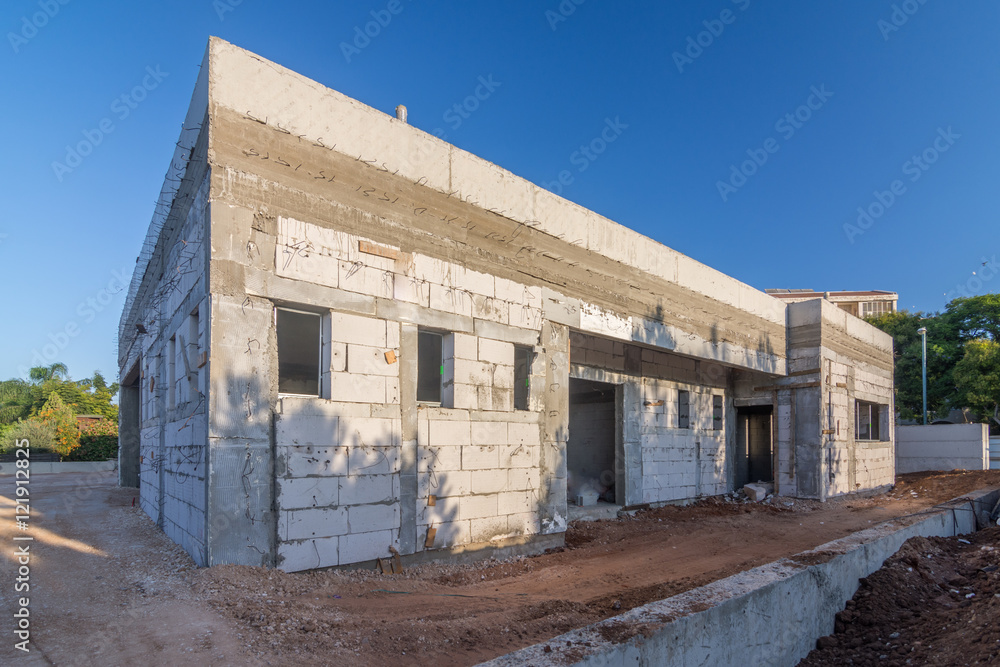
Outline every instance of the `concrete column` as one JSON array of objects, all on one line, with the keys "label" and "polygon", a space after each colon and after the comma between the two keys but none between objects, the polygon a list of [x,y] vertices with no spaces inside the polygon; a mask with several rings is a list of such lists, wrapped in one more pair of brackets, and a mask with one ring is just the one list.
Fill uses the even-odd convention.
[{"label": "concrete column", "polygon": [[544,351],[543,360],[545,364],[545,384],[539,390],[544,392],[544,409],[542,427],[542,447],[540,459],[541,485],[542,492],[539,501],[539,514],[542,534],[547,534],[564,532],[567,524],[567,471],[566,448],[569,430],[569,348],[568,327],[548,321],[542,327],[541,345]]},{"label": "concrete column", "polygon": [[400,495],[400,525],[399,544],[400,554],[414,554],[417,549],[417,531],[416,510],[418,490],[417,463],[418,421],[416,399],[418,327],[412,324],[401,324],[399,381],[400,393],[401,422]]}]

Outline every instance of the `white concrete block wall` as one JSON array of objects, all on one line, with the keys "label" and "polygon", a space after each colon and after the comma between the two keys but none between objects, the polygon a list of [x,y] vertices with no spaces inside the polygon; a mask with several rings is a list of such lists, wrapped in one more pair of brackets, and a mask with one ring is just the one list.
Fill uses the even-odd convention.
[{"label": "white concrete block wall", "polygon": [[199,186],[184,222],[162,254],[161,275],[144,305],[140,321],[147,331],[139,339],[142,358],[140,378],[140,505],[151,518],[200,565],[206,563],[205,524],[205,449],[207,445],[206,374],[197,366],[203,346],[206,318],[200,316],[207,292],[204,241],[209,180],[206,176]]},{"label": "white concrete block wall", "polygon": [[[279,568],[291,571],[359,562],[390,556],[389,547],[398,547],[400,523],[400,485],[401,425],[398,404],[356,391],[349,401],[283,396],[275,422]],[[381,380],[397,375],[399,364],[386,364],[383,349],[340,340],[347,345],[347,366],[355,365],[362,378]],[[362,331],[372,343],[398,342],[398,333],[387,336],[387,329],[398,330],[398,324],[364,318],[335,317],[334,338],[359,339]],[[352,373],[342,373],[346,377],[357,377]]]},{"label": "white concrete block wall", "polygon": [[[278,221],[278,234],[275,252],[276,273],[283,277],[338,288],[347,292],[414,303],[439,311],[517,327],[538,330],[541,325],[541,289],[474,271],[459,264],[416,254],[400,253],[399,249],[377,244],[368,239],[281,216]],[[360,251],[361,244],[377,246],[387,257]]]},{"label": "white concrete block wall", "polygon": [[508,419],[499,413],[438,408],[422,408],[418,415],[418,543],[423,544],[429,528],[436,528],[436,533],[431,550],[473,543],[483,543],[536,534],[539,530],[537,510],[541,484],[539,460],[541,446],[537,412],[512,413]]}]

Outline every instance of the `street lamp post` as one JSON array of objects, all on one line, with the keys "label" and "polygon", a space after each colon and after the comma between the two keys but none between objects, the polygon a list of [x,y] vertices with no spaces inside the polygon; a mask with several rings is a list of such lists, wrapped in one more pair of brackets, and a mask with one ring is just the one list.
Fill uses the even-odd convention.
[{"label": "street lamp post", "polygon": [[927,425],[927,331],[926,327],[921,327],[916,332],[922,336],[922,403],[923,425]]}]

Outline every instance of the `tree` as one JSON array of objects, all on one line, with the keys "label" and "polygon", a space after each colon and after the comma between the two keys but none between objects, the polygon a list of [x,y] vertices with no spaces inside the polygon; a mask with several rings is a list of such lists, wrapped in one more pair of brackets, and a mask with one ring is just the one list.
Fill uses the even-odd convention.
[{"label": "tree", "polygon": [[13,424],[20,420],[29,417],[33,403],[32,388],[30,384],[19,378],[0,382],[0,424]]},{"label": "tree", "polygon": [[954,376],[957,387],[956,396],[957,404],[968,407],[974,411],[981,420],[1000,417],[1000,342],[988,339],[975,339],[965,344],[964,357],[955,365]]},{"label": "tree", "polygon": [[71,408],[65,404],[57,392],[53,392],[38,414],[38,420],[49,426],[54,431],[55,441],[53,450],[62,455],[66,455],[79,445],[80,433],[76,418]]},{"label": "tree", "polygon": [[989,394],[989,365],[993,348],[988,344],[1000,342],[1000,294],[987,294],[971,297],[961,297],[950,302],[943,313],[926,313],[901,311],[868,318],[869,322],[894,337],[896,403],[902,418],[918,418],[922,410],[922,341],[917,329],[927,327],[927,363],[928,409],[932,414],[944,415],[952,408],[972,407],[982,417],[993,413],[995,408],[986,406]]}]

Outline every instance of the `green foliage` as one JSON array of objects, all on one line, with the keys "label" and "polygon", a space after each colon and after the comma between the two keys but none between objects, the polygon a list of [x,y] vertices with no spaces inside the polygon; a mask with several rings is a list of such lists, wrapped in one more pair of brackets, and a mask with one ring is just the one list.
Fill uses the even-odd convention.
[{"label": "green foliage", "polygon": [[29,417],[33,402],[32,385],[25,381],[18,378],[0,382],[0,424],[8,425]]},{"label": "green foliage", "polygon": [[0,451],[7,452],[14,450],[16,440],[29,439],[31,449],[41,451],[55,451],[56,445],[56,434],[51,425],[36,419],[21,421],[7,427],[0,441]]},{"label": "green foliage", "polygon": [[53,392],[38,414],[38,419],[51,427],[55,435],[55,443],[52,449],[64,457],[80,444],[80,431],[74,414],[71,408],[65,404],[57,392]]},{"label": "green foliage", "polygon": [[79,446],[68,454],[61,457],[63,461],[104,461],[110,459],[116,459],[118,455],[118,436],[105,434],[84,434],[80,436]]},{"label": "green foliage", "polygon": [[977,350],[959,369],[959,365],[967,358],[970,348],[982,345],[973,341],[1000,342],[1000,294],[988,294],[979,296],[958,298],[949,303],[943,313],[929,314],[903,311],[867,318],[870,323],[894,337],[896,404],[902,419],[919,418],[922,410],[922,381],[921,376],[922,348],[921,337],[916,330],[927,327],[927,365],[928,409],[932,416],[946,414],[951,408],[971,407],[981,416],[992,414],[995,408],[985,406],[983,388],[989,386],[989,379],[977,377],[984,371],[982,352]]},{"label": "green foliage", "polygon": [[986,420],[995,415],[1000,404],[1000,342],[988,339],[976,339],[966,343],[964,356],[956,365],[954,372],[957,388],[957,399],[961,405],[971,408],[981,420]]}]

